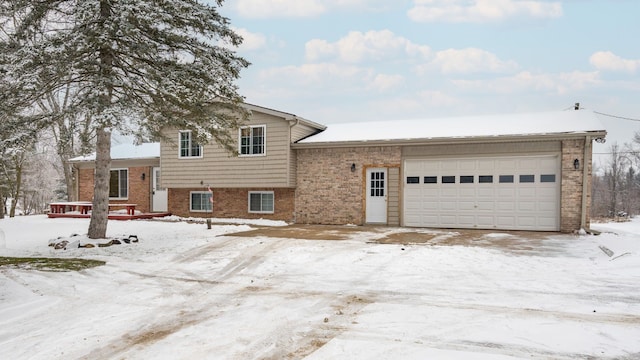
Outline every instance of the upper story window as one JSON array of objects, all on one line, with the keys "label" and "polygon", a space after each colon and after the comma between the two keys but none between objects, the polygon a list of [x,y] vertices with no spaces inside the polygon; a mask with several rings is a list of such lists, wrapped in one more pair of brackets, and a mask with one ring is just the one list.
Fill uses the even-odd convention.
[{"label": "upper story window", "polygon": [[240,128],[239,153],[241,156],[260,155],[265,155],[266,151],[266,125],[259,125],[257,126],[249,126]]},{"label": "upper story window", "polygon": [[192,137],[191,131],[180,131],[179,140],[179,157],[181,158],[198,157],[202,157],[202,148]]},{"label": "upper story window", "polygon": [[109,189],[109,199],[127,199],[128,195],[128,169],[114,169],[110,170]]}]

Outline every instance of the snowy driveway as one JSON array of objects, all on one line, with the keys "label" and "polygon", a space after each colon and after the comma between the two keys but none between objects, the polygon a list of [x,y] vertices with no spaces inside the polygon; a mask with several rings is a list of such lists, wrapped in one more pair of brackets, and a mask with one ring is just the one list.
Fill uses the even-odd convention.
[{"label": "snowy driveway", "polygon": [[[252,229],[247,225],[218,225],[208,231],[204,225],[139,221],[109,223],[109,235],[137,234],[141,243],[100,248],[56,251],[46,247],[48,239],[86,231],[88,220],[27,217],[0,220],[5,239],[0,245],[0,255],[39,255],[104,259],[108,265],[75,273],[54,273],[0,268],[0,358],[23,359],[360,359],[512,359],[639,358],[640,347],[640,223],[608,224],[596,228],[608,231],[599,236],[552,235],[527,239],[503,233],[483,233],[465,245],[447,243],[453,233],[423,230],[424,242],[404,240],[391,244],[378,243],[380,238],[395,236],[377,228],[358,228],[341,241],[229,234]],[[600,250],[601,244],[614,251],[615,261]],[[514,248],[496,246],[506,242],[520,243]],[[388,228],[390,232],[405,232],[409,230]]]}]

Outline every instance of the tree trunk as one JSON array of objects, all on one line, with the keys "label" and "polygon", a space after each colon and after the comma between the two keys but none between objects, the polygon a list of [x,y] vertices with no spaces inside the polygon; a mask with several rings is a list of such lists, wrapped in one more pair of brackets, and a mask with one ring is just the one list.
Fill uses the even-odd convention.
[{"label": "tree trunk", "polygon": [[111,133],[103,127],[96,131],[97,138],[96,147],[96,163],[94,183],[94,194],[91,218],[88,231],[88,237],[92,239],[99,239],[106,238],[106,234],[108,218],[109,184],[111,160],[110,156],[111,140]]},{"label": "tree trunk", "polygon": [[78,201],[75,190],[76,184],[72,166],[67,163],[67,161],[63,160],[63,170],[65,181],[68,201]]},{"label": "tree trunk", "polygon": [[15,174],[15,183],[14,192],[12,196],[9,213],[9,217],[11,218],[15,217],[16,209],[19,197],[20,197],[22,189],[22,175],[24,164],[24,160],[26,152],[25,150],[18,155],[14,158]]}]

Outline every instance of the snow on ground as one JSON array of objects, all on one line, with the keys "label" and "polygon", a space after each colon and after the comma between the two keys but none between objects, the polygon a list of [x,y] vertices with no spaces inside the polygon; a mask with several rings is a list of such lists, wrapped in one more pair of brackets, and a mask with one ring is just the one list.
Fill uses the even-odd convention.
[{"label": "snow on ground", "polygon": [[[377,244],[370,241],[381,233],[365,226],[348,240],[333,241],[233,236],[229,234],[254,228],[250,223],[218,224],[208,231],[202,223],[147,221],[109,222],[108,236],[138,235],[140,243],[99,248],[55,250],[47,246],[48,240],[78,234],[84,242],[88,219],[49,219],[41,215],[0,220],[0,256],[43,256],[93,258],[107,261],[107,265],[78,272],[58,273],[0,267],[0,359],[312,359],[509,359],[640,358],[640,222],[596,224],[592,227],[604,232],[599,236],[552,235],[531,242],[531,251],[515,251],[482,245],[496,239],[503,243],[511,238],[503,232],[485,234],[473,246],[426,244]],[[386,228],[386,232],[406,232],[406,229]],[[613,250],[611,258],[599,246]]]}]

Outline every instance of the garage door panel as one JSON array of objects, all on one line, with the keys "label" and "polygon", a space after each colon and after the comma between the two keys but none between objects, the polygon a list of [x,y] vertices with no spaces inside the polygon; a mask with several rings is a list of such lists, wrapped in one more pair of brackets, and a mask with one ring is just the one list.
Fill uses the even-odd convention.
[{"label": "garage door panel", "polygon": [[492,187],[479,187],[477,190],[477,196],[480,198],[493,198],[495,195],[495,189]]},{"label": "garage door panel", "polygon": [[448,186],[445,188],[441,188],[440,191],[440,196],[444,198],[456,199],[458,196],[458,190],[456,187],[452,187]]},{"label": "garage door panel", "polygon": [[476,210],[481,211],[495,211],[495,201],[478,201]]},{"label": "garage door panel", "polygon": [[495,169],[495,161],[491,160],[477,160],[477,169],[481,171],[490,172]]},{"label": "garage door panel", "polygon": [[439,206],[439,209],[445,211],[453,211],[457,210],[457,205],[455,201],[440,201],[438,202]]},{"label": "garage door panel", "polygon": [[518,189],[518,196],[521,198],[536,198],[537,194],[537,189],[533,187],[522,187]]},{"label": "garage door panel", "polygon": [[507,216],[501,215],[503,216],[497,216],[497,227],[500,228],[512,228],[516,226],[515,216]]},{"label": "garage door panel", "polygon": [[538,210],[542,211],[553,212],[558,206],[557,202],[553,201],[542,201],[538,202]]},{"label": "garage door panel", "polygon": [[439,219],[439,222],[446,227],[453,227],[457,226],[457,219],[456,215],[441,215]]},{"label": "garage door panel", "polygon": [[515,210],[517,204],[511,201],[498,201],[496,206],[497,210],[502,211],[511,211]]},{"label": "garage door panel", "polygon": [[462,161],[458,161],[458,169],[462,171],[471,171],[476,169],[476,165],[477,161],[475,160],[460,160]]},{"label": "garage door panel", "polygon": [[457,205],[457,208],[462,211],[471,211],[475,210],[476,204],[474,201],[459,201]]},{"label": "garage door panel", "polygon": [[532,201],[519,201],[517,206],[517,210],[520,212],[534,212],[536,208],[536,202]]},{"label": "garage door panel", "polygon": [[457,227],[470,228],[476,227],[477,222],[476,221],[476,216],[472,215],[468,215],[462,214],[458,216],[458,222]]},{"label": "garage door panel", "polygon": [[495,221],[495,217],[493,216],[478,216],[477,219],[478,227],[483,227],[487,228],[494,227]]}]

